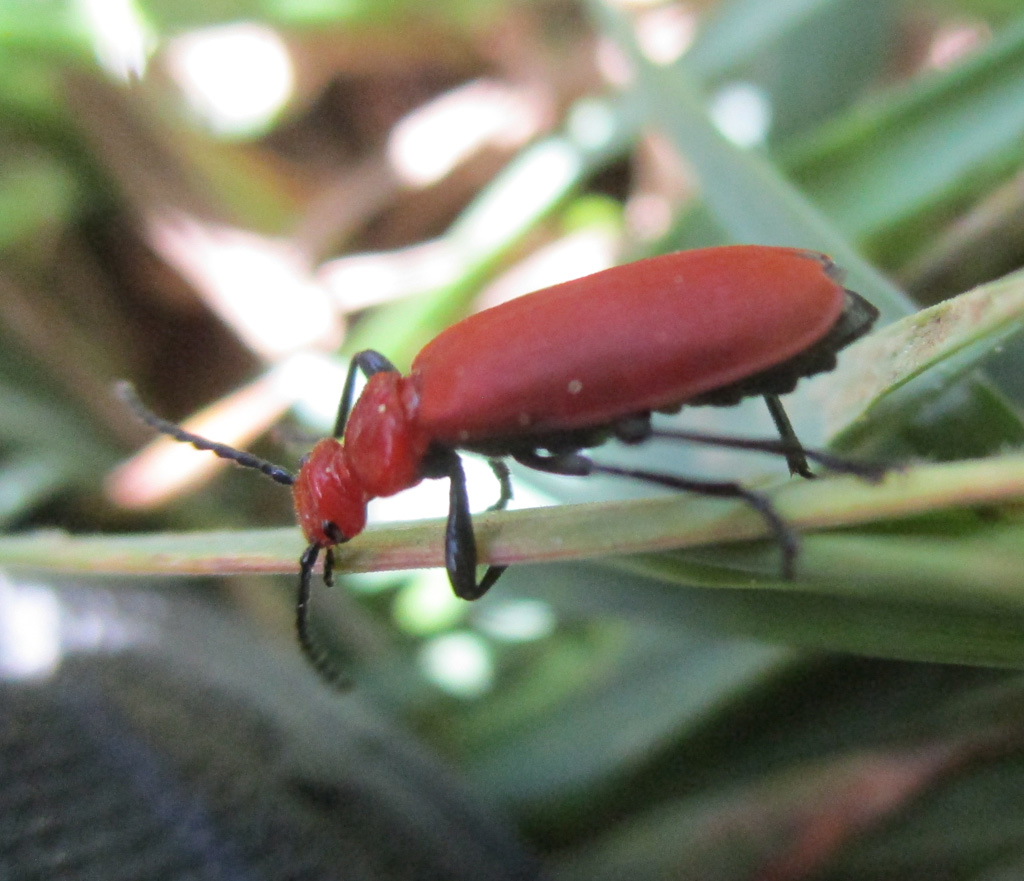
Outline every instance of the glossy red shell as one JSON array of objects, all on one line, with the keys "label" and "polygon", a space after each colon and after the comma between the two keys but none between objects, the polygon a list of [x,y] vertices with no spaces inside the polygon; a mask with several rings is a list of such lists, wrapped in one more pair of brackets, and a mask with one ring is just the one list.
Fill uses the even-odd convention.
[{"label": "glossy red shell", "polygon": [[533,293],[474,315],[449,328],[424,347],[412,364],[411,391],[417,399],[415,418],[419,430],[441,444],[453,446],[528,433],[598,426],[641,411],[671,406],[784,362],[824,337],[842,313],[845,295],[830,261],[821,254],[795,249],[754,246],[736,246],[681,252],[634,262]]}]

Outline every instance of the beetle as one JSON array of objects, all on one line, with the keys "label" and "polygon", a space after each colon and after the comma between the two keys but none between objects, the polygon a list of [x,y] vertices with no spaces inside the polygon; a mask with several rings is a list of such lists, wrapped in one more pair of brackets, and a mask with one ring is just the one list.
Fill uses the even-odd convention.
[{"label": "beetle", "polygon": [[[676,489],[743,500],[761,514],[783,550],[782,576],[792,578],[798,538],[764,495],[732,481],[710,481],[600,464],[580,452],[614,438],[632,444],[657,436],[784,455],[793,474],[812,478],[808,458],[830,468],[873,477],[877,469],[802,448],[778,398],[804,377],[833,369],[839,351],[869,330],[879,314],[873,305],[842,285],[842,274],[826,255],[796,248],[738,245],[667,254],[616,267],[526,295],[468,317],[442,332],[421,350],[404,377],[383,354],[369,349],[355,354],[347,374],[332,435],[316,443],[296,474],[245,452],[197,436],[149,412],[126,384],[120,394],[152,428],[260,472],[293,489],[295,511],[308,545],[301,557],[296,619],[301,647],[316,668],[331,679],[330,664],[310,638],[308,611],[311,576],[319,555],[324,552],[324,580],[331,585],[335,547],[364,530],[368,501],[407,489],[428,478],[449,478],[450,492],[445,541],[446,568],[456,595],[475,600],[488,591],[506,567],[493,564],[477,579],[477,553],[460,450],[487,456],[502,489],[494,508],[504,508],[512,496],[506,457],[532,469],[562,475],[608,474],[629,477]],[[764,396],[781,439],[757,440],[656,429],[651,413],[695,405],[732,405],[749,396]],[[367,378],[359,397],[354,394],[359,373]]]}]

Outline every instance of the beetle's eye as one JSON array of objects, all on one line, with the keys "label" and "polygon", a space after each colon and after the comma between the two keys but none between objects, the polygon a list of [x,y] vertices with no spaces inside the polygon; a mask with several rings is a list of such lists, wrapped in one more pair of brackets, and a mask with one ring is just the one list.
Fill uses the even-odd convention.
[{"label": "beetle's eye", "polygon": [[307,463],[310,457],[310,453],[306,453],[300,458],[299,463],[300,468],[304,467]]}]

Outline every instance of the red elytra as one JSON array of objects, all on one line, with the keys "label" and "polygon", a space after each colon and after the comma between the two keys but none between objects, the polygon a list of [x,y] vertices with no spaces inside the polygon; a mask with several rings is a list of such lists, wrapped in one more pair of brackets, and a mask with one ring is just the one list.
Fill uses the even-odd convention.
[{"label": "red elytra", "polygon": [[[498,509],[512,496],[504,456],[535,469],[566,475],[615,474],[684,490],[742,499],[762,514],[783,549],[783,575],[791,578],[797,538],[764,495],[731,482],[698,480],[597,464],[579,452],[613,437],[632,443],[657,436],[784,454],[793,473],[809,476],[808,457],[833,468],[873,477],[879,470],[802,448],[777,398],[804,377],[833,368],[838,351],[868,331],[878,314],[873,306],[840,284],[840,274],[827,256],[806,250],[758,246],[733,246],[668,254],[617,267],[529,294],[469,317],[441,333],[415,357],[409,376],[402,376],[384,356],[369,349],[354,356],[344,388],[333,437],[319,441],[294,477],[280,467],[196,436],[147,412],[126,390],[124,394],[150,425],[183,441],[263,471],[280,482],[292,484],[297,517],[309,545],[302,557],[297,620],[300,642],[317,669],[333,679],[334,673],[308,636],[307,617],[311,573],[320,552],[326,549],[325,578],[330,583],[334,546],[355,537],[366,525],[366,504],[373,498],[392,495],[431,477],[450,479],[450,504],[445,544],[446,566],[456,594],[474,600],[488,590],[505,568],[492,565],[478,582],[477,554],[459,449],[488,455],[502,488]],[[650,412],[701,404],[728,405],[750,395],[765,396],[782,440],[751,440],[654,429]],[[355,380],[363,372],[368,381],[353,406]]]},{"label": "red elytra", "polygon": [[413,361],[407,398],[410,422],[433,440],[453,446],[530,432],[583,428],[608,423],[634,413],[672,406],[783,362],[820,340],[837,321],[844,308],[845,291],[832,275],[831,263],[823,255],[794,249],[738,246],[673,253],[621,266],[526,295],[463,320],[430,341]]}]

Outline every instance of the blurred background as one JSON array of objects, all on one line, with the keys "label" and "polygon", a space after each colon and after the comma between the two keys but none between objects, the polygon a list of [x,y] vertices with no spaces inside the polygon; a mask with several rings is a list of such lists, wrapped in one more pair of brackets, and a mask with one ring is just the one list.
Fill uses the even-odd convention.
[{"label": "blurred background", "polygon": [[[111,393],[113,381],[128,377],[154,411],[291,468],[332,422],[350,354],[371,346],[406,368],[421,345],[459,317],[519,294],[653,253],[742,241],[830,251],[889,322],[1024,266],[1024,13],[1011,0],[706,0],[434,0],[0,0],[0,527],[16,535],[42,530],[105,534],[282,527],[293,522],[288,491],[178,444],[142,448],[152,437]],[[1020,677],[1023,582],[1015,555],[1004,561],[1018,580],[999,606],[933,605],[925,588],[901,595],[907,572],[876,576],[870,592],[836,603],[817,595],[716,590],[723,558],[689,553],[674,572],[587,563],[514,567],[481,604],[457,602],[442,570],[339,575],[335,591],[316,590],[315,626],[357,682],[354,696],[332,697],[303,666],[291,641],[294,576],[245,575],[232,557],[218,579],[107,579],[0,569],[0,671],[13,688],[40,688],[75,659],[149,654],[266,709],[260,688],[325,708],[315,743],[352,724],[352,705],[377,720],[371,738],[421,751],[436,776],[360,845],[393,849],[392,824],[468,811],[505,843],[490,855],[502,870],[462,856],[460,835],[434,830],[455,867],[411,869],[386,861],[364,877],[697,878],[1012,878],[1024,869]],[[989,359],[985,395],[954,383],[906,424],[872,426],[853,450],[947,461],[1019,444],[1023,351],[1010,340]],[[1020,555],[1019,509],[916,522],[892,534],[952,543],[973,534]],[[713,452],[608,450],[607,456],[685,472],[784,476],[778,464]],[[515,472],[516,507],[649,495],[648,488],[553,479]],[[373,505],[374,522],[444,516],[448,487],[441,482]],[[736,410],[693,414],[686,425],[770,435],[765,407],[755,400]],[[797,396],[790,410],[804,440],[825,441],[819,403]],[[0,821],[8,849],[32,839],[20,801]],[[862,553],[820,562],[819,581],[850,579]],[[487,465],[472,465],[471,494],[481,510],[496,493]],[[264,533],[210,540],[224,554],[257,554]],[[357,777],[366,769],[342,748],[323,763]],[[776,553],[769,547],[730,559],[772,570]],[[164,574],[159,539],[133,568]],[[128,674],[104,678],[102,688],[123,696]],[[274,715],[288,742],[297,722]],[[365,783],[394,793],[393,778]],[[301,552],[297,531],[279,540]],[[329,805],[347,823],[345,799]],[[302,778],[327,785],[315,766]],[[216,700],[194,718],[216,717]]]}]

